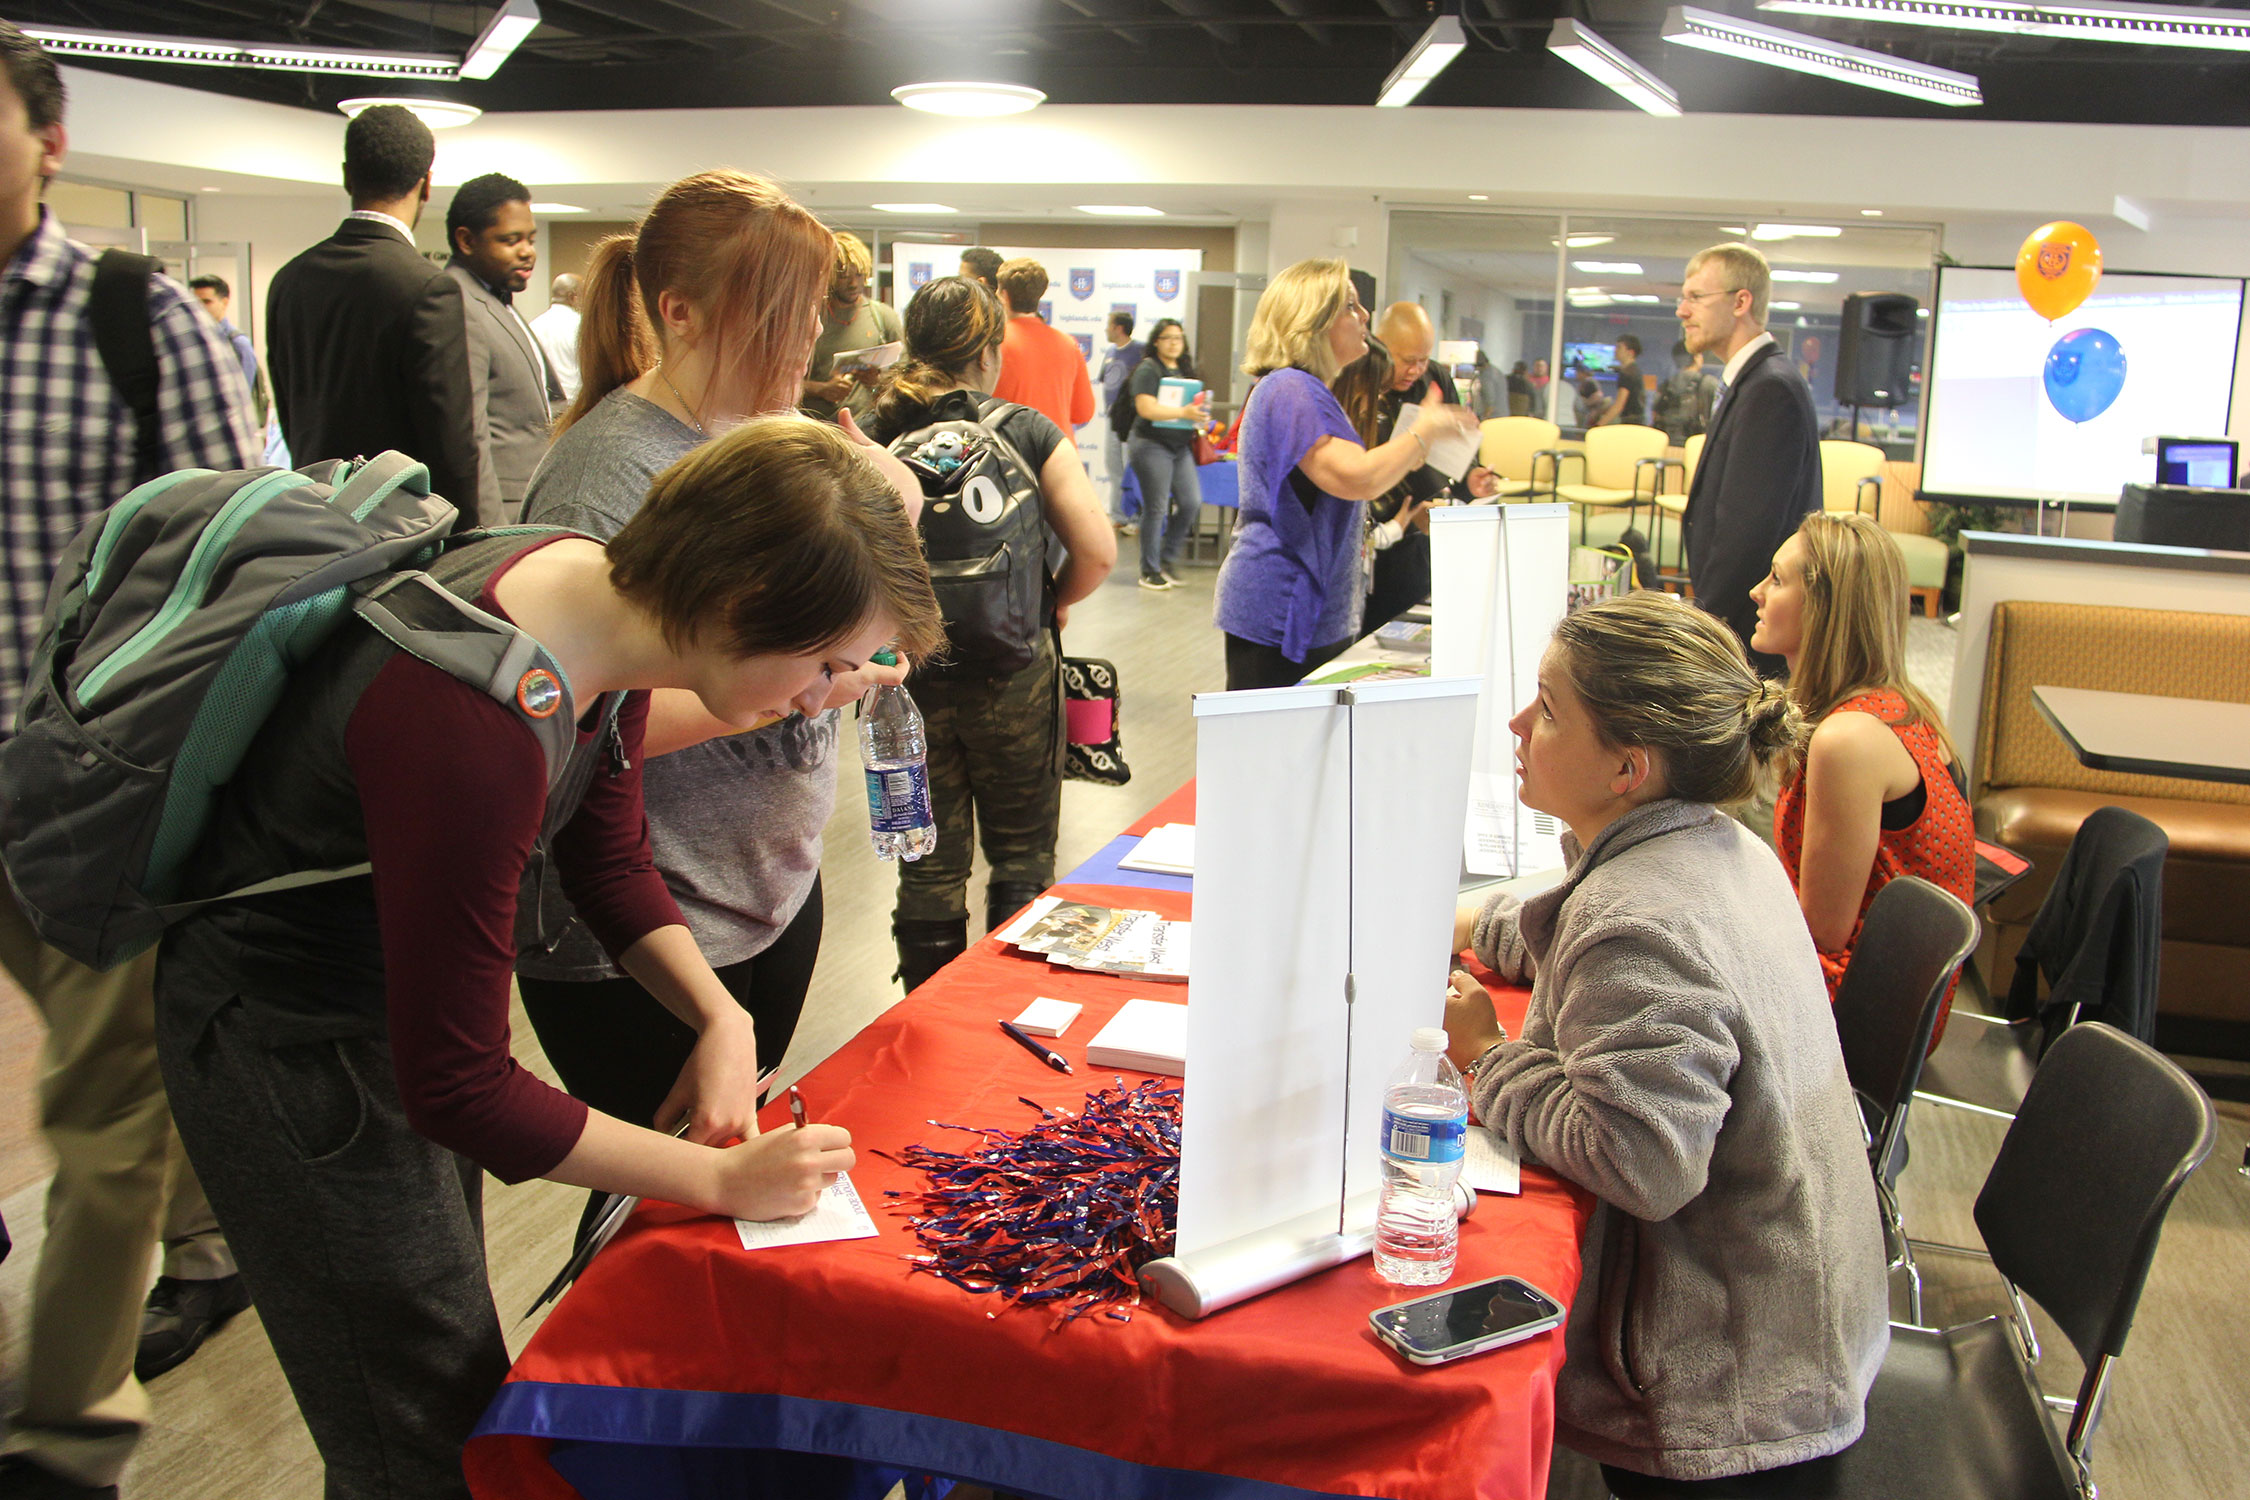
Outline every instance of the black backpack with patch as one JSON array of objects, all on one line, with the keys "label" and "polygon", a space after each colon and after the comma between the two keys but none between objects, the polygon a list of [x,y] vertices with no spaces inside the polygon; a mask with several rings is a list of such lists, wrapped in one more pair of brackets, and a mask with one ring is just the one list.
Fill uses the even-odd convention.
[{"label": "black backpack with patch", "polygon": [[938,677],[981,678],[1008,676],[1032,664],[1047,626],[1050,581],[1046,566],[1046,534],[1038,473],[998,426],[1020,407],[1002,402],[979,414],[966,393],[949,393],[930,411],[931,419],[888,445],[921,483],[924,500],[919,526],[934,592],[942,612],[949,644],[941,658],[918,666],[917,673]]}]

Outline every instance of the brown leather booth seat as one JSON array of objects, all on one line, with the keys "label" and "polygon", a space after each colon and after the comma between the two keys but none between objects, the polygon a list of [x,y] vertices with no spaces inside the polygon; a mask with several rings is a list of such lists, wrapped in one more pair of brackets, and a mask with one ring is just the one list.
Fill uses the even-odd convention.
[{"label": "brown leather booth seat", "polygon": [[2215,1056],[2250,1056],[2250,786],[2109,772],[2085,767],[2031,703],[2031,687],[2041,684],[2250,703],[2250,617],[2009,600],[1996,606],[1991,623],[1973,798],[1980,835],[2033,859],[2035,872],[1991,905],[1985,959],[1995,989],[2005,990],[2024,935],[2081,821],[2095,808],[2115,804],[2149,818],[2165,831],[2171,845],[2164,872],[2164,926],[2157,1040],[2168,1050]]}]

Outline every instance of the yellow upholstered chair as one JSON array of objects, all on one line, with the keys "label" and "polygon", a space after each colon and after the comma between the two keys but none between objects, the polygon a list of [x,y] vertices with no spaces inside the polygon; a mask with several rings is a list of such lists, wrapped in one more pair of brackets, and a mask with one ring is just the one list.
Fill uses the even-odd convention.
[{"label": "yellow upholstered chair", "polygon": [[1558,441],[1560,429],[1553,423],[1537,417],[1512,416],[1483,421],[1479,462],[1500,479],[1495,497],[1503,500],[1524,497],[1532,488],[1533,454],[1553,448]]},{"label": "yellow upholstered chair", "polygon": [[1630,513],[1642,502],[1652,502],[1663,486],[1668,440],[1663,430],[1633,423],[1592,428],[1585,434],[1583,454],[1555,453],[1554,468],[1557,478],[1574,460],[1580,471],[1579,483],[1553,483],[1548,493],[1578,508],[1582,543],[1587,539],[1587,520],[1590,510],[1623,507]]},{"label": "yellow upholstered chair", "polygon": [[1694,475],[1706,442],[1705,434],[1695,434],[1684,440],[1682,460],[1678,461],[1681,473],[1677,491],[1665,490],[1655,496],[1654,553],[1661,573],[1669,569],[1669,575],[1684,581],[1687,577],[1682,530],[1676,527],[1669,550],[1666,544],[1665,521],[1668,517],[1677,522],[1683,518]]},{"label": "yellow upholstered chair", "polygon": [[1823,509],[1830,513],[1846,512],[1863,513],[1879,518],[1881,491],[1881,474],[1885,456],[1881,449],[1870,444],[1841,440],[1822,440],[1819,445],[1822,476]]}]

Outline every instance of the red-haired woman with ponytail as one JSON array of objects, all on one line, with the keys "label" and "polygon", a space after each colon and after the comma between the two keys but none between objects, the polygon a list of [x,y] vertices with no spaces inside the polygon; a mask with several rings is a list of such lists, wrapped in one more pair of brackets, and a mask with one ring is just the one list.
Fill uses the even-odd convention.
[{"label": "red-haired woman with ponytail", "polygon": [[[836,253],[833,234],[771,182],[746,172],[715,169],[672,184],[630,234],[614,235],[595,248],[581,293],[579,347],[583,385],[527,495],[526,520],[611,538],[638,512],[657,473],[747,417],[793,409],[807,370]],[[838,709],[876,680],[898,680],[904,669],[869,665],[836,676],[824,709],[740,733],[712,718],[692,694],[658,692],[651,699],[644,792],[655,860],[703,953],[754,1023],[759,1067],[781,1062],[804,1001],[821,937],[820,834],[835,800]],[[695,1038],[667,1009],[615,966],[583,924],[574,924],[554,947],[519,957],[520,994],[549,1059],[572,1094],[617,1117],[648,1123],[665,1103]],[[915,509],[920,489],[880,447],[863,446]],[[846,414],[844,431],[865,445]]]}]

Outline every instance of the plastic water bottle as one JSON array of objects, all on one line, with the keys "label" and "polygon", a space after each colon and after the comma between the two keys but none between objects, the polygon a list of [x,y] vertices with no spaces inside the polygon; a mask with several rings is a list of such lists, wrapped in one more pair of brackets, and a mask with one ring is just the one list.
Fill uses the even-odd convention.
[{"label": "plastic water bottle", "polygon": [[[898,684],[880,684],[868,690],[859,703],[859,727],[874,850],[881,859],[917,860],[937,847],[937,837],[927,779],[925,724],[906,686]],[[896,664],[896,655],[887,649],[875,653],[874,660],[885,665]]]},{"label": "plastic water bottle", "polygon": [[1424,1027],[1413,1032],[1412,1051],[1392,1076],[1385,1092],[1382,1137],[1382,1175],[1374,1254],[1377,1273],[1391,1283],[1415,1287],[1443,1282],[1453,1273],[1457,1253],[1458,1228],[1453,1187],[1462,1170],[1469,1106],[1462,1077],[1446,1055],[1448,1036],[1442,1028]]}]

